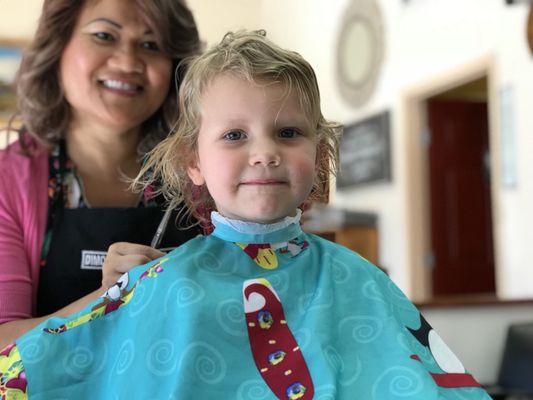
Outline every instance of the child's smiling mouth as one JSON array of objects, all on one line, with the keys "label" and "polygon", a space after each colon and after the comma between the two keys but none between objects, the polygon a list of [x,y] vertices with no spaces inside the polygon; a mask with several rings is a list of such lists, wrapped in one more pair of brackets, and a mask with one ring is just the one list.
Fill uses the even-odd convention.
[{"label": "child's smiling mouth", "polygon": [[247,180],[240,183],[240,185],[257,186],[273,186],[284,185],[288,184],[288,182],[284,180],[276,179],[250,179],[252,180]]}]

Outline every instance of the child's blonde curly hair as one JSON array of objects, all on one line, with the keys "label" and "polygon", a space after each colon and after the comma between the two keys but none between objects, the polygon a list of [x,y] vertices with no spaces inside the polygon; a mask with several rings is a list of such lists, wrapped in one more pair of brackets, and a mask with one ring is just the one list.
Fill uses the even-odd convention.
[{"label": "child's blonde curly hair", "polygon": [[327,121],[323,116],[320,107],[320,94],[315,74],[309,63],[297,53],[283,49],[266,38],[264,31],[241,31],[226,34],[221,42],[201,55],[183,61],[187,64],[187,71],[179,90],[179,117],[170,135],[149,153],[141,170],[133,185],[138,190],[150,185],[157,187],[156,193],[164,195],[169,204],[169,208],[175,208],[181,203],[185,203],[184,213],[194,216],[201,223],[209,222],[210,211],[216,208],[213,200],[205,187],[194,186],[188,175],[186,168],[197,161],[197,144],[201,121],[200,105],[201,97],[205,90],[218,75],[228,73],[254,83],[279,83],[285,87],[285,96],[295,94],[314,128],[317,136],[317,172],[311,193],[307,201],[324,201],[328,198],[330,174],[336,174],[338,163],[338,146],[342,128],[339,124]]}]

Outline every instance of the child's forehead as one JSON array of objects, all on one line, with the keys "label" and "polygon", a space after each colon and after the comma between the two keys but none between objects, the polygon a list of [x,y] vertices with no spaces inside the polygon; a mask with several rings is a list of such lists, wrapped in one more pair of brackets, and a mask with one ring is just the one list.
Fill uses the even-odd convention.
[{"label": "child's forehead", "polygon": [[205,88],[199,102],[200,113],[202,118],[209,114],[225,119],[230,115],[241,115],[251,118],[257,118],[262,115],[273,112],[278,116],[282,115],[308,121],[310,116],[302,106],[298,96],[284,84],[276,81],[252,80],[231,74],[221,74],[213,79]]},{"label": "child's forehead", "polygon": [[219,98],[220,107],[228,106],[229,102],[245,102],[259,99],[263,101],[265,105],[272,105],[283,108],[290,107],[294,110],[297,109],[308,117],[310,117],[309,108],[305,106],[301,100],[301,95],[289,84],[273,78],[256,77],[256,78],[241,74],[237,74],[232,72],[224,72],[214,75],[206,81],[199,97],[199,104],[201,109],[207,103],[213,103],[213,98]]},{"label": "child's forehead", "polygon": [[208,79],[203,91],[202,92],[202,96],[206,91],[229,87],[238,87],[247,86],[257,88],[274,89],[274,90],[289,94],[289,86],[287,83],[277,80],[273,77],[260,77],[250,76],[243,73],[239,73],[228,71],[224,71],[215,74]]}]

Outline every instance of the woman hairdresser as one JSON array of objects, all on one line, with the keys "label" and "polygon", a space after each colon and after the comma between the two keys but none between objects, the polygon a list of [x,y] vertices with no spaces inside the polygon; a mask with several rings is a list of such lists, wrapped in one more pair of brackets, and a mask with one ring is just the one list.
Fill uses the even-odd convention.
[{"label": "woman hairdresser", "polygon": [[[168,133],[177,111],[174,70],[179,60],[200,50],[198,32],[192,15],[182,0],[89,0],[73,2],[69,0],[45,0],[37,32],[23,59],[18,77],[19,109],[23,124],[18,141],[0,153],[0,314],[0,349],[51,315],[63,316],[76,311],[98,296],[124,272],[134,266],[161,256],[162,252],[149,246],[163,212],[159,201],[148,193],[138,194],[130,191],[127,178],[138,175],[143,154]],[[176,245],[196,235],[196,230],[179,231],[170,222],[161,246]]]}]

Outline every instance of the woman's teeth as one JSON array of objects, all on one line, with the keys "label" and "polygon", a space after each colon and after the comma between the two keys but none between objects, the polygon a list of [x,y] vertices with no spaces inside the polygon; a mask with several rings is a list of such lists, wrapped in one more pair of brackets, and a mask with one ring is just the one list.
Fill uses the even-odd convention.
[{"label": "woman's teeth", "polygon": [[136,85],[116,80],[105,80],[101,82],[104,86],[109,88],[114,89],[130,91],[137,91],[140,87]]}]

